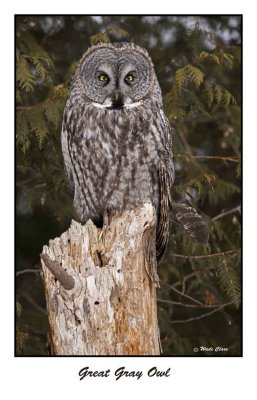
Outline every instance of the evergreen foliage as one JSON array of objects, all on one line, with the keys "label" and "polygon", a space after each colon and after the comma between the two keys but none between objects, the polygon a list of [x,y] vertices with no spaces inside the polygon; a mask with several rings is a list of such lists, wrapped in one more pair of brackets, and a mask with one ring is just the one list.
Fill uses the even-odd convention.
[{"label": "evergreen foliage", "polygon": [[[67,229],[72,218],[77,219],[72,206],[72,197],[64,172],[60,141],[62,116],[71,78],[78,61],[89,45],[102,42],[117,41],[131,41],[147,48],[153,59],[163,92],[165,111],[174,130],[173,145],[176,167],[176,180],[172,192],[172,199],[190,203],[203,214],[210,231],[210,240],[207,246],[199,245],[189,238],[176,222],[172,223],[170,241],[166,257],[159,270],[161,278],[161,288],[158,293],[159,303],[159,320],[164,354],[177,355],[192,355],[194,347],[207,346],[220,346],[229,348],[227,355],[238,355],[241,351],[240,291],[241,275],[241,252],[240,207],[241,193],[240,170],[241,142],[241,97],[240,74],[241,70],[240,17],[171,17],[107,16],[103,17],[75,16],[52,17],[19,16],[16,22],[16,115],[17,251],[17,270],[39,267],[39,256],[43,244]],[[44,294],[39,274],[25,273],[17,277],[17,301],[16,305],[17,333],[17,354],[47,354],[47,321],[44,309]]]}]

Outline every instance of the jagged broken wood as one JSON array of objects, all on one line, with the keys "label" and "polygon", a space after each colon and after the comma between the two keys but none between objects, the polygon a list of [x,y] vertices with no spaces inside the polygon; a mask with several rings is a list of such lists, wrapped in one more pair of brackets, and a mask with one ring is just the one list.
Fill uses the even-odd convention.
[{"label": "jagged broken wood", "polygon": [[109,225],[98,230],[90,220],[84,226],[72,220],[70,228],[58,238],[50,241],[48,246],[44,246],[41,256],[42,268],[42,277],[44,282],[50,331],[52,353],[56,355],[160,355],[159,332],[157,314],[156,287],[158,283],[158,277],[156,272],[155,239],[156,216],[154,208],[149,202],[143,206],[131,211],[126,211],[120,216],[113,217]]}]

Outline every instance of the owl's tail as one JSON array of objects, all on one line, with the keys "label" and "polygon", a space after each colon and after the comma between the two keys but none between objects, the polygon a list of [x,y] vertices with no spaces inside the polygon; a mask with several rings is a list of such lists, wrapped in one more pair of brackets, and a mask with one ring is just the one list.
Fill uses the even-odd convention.
[{"label": "owl's tail", "polygon": [[186,231],[188,235],[198,243],[202,245],[207,245],[209,238],[209,234],[208,229],[204,220],[202,216],[192,207],[182,203],[172,203],[172,208],[174,220],[179,223],[180,226]]}]

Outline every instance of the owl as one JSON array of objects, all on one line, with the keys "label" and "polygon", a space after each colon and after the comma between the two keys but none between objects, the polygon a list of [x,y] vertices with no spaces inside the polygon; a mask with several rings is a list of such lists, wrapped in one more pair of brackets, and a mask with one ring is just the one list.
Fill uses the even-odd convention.
[{"label": "owl", "polygon": [[169,215],[172,204],[170,193],[174,178],[174,169],[170,126],[163,110],[162,93],[154,69],[152,61],[146,50],[132,43],[104,43],[90,47],[80,60],[73,77],[63,117],[62,136],[62,149],[68,177],[74,188],[74,206],[81,220],[85,221],[91,219],[97,226],[101,226],[105,213],[120,213],[126,209],[133,209],[149,201],[153,204],[157,214],[156,245],[157,261],[161,260],[166,248],[169,235]]},{"label": "owl", "polygon": [[84,54],[78,65],[73,78],[63,117],[62,138],[62,148],[67,174],[74,188],[74,206],[82,221],[90,219],[98,226],[102,223],[104,213],[120,213],[126,209],[132,209],[150,200],[156,210],[157,218],[156,241],[157,260],[160,260],[165,250],[169,234],[169,211],[171,203],[170,192],[174,177],[174,167],[172,158],[171,133],[168,121],[164,114],[161,90],[154,69],[152,61],[146,50],[132,43],[106,43],[93,46]]}]

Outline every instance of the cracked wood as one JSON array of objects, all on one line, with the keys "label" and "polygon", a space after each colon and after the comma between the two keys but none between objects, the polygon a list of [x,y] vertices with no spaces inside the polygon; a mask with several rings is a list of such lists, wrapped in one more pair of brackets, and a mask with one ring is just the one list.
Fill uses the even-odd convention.
[{"label": "cracked wood", "polygon": [[67,276],[71,277],[75,285],[70,289],[65,289],[58,279],[50,271],[44,261],[46,257],[41,256],[42,270],[42,277],[44,282],[50,331],[52,353],[56,355],[160,355],[159,331],[157,316],[156,287],[158,283],[158,278],[156,270],[155,241],[156,218],[154,208],[149,202],[143,206],[131,211],[125,211],[120,217],[114,216],[109,225],[100,229],[96,228],[90,220],[83,226],[73,220],[70,228],[58,238],[49,241],[49,246],[44,246],[42,254],[48,256],[54,263],[58,263]]}]

